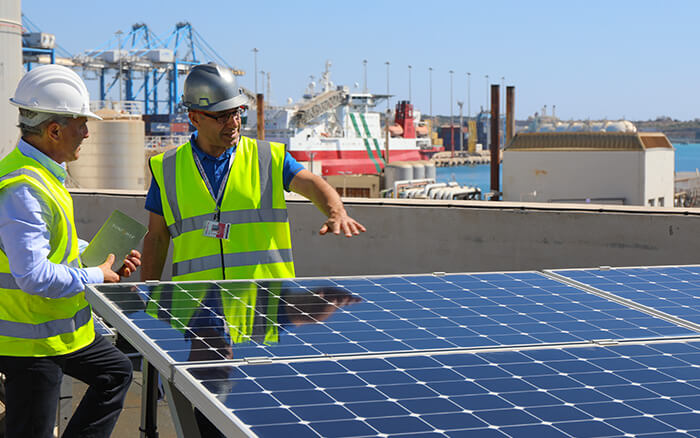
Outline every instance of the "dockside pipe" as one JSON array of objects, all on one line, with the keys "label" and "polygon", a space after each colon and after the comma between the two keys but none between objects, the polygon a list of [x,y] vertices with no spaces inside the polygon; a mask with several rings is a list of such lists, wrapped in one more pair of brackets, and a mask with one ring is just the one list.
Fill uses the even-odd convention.
[{"label": "dockside pipe", "polygon": [[256,95],[257,105],[257,140],[265,140],[265,128],[264,105],[264,96],[261,92]]},{"label": "dockside pipe", "polygon": [[500,85],[494,83],[491,87],[491,118],[490,122],[491,140],[490,148],[491,156],[490,172],[491,190],[492,193],[491,200],[499,200],[500,196],[499,176],[500,154],[500,117],[499,113],[500,91]]},{"label": "dockside pipe", "polygon": [[514,86],[507,86],[506,89],[506,140],[503,144],[507,145],[514,135],[515,131],[514,104]]}]

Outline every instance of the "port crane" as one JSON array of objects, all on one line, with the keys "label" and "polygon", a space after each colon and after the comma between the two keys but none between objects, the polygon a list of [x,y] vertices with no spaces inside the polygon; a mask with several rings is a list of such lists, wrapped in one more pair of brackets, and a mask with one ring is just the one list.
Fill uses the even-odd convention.
[{"label": "port crane", "polygon": [[[110,102],[117,102],[122,110],[147,114],[157,114],[161,112],[172,114],[183,110],[179,105],[182,77],[187,74],[192,66],[204,62],[213,61],[230,69],[234,75],[243,76],[245,72],[232,66],[222,57],[215,50],[189,22],[178,22],[171,33],[161,39],[144,23],[135,23],[127,34],[117,31],[112,38],[97,49],[85,51],[75,56],[56,43],[53,35],[42,32],[26,15],[22,14],[23,31],[23,61],[28,71],[35,64],[57,63],[76,69],[87,82],[98,81],[97,85],[99,100],[105,106]],[[249,91],[244,89],[251,102],[255,103],[255,96]]]}]

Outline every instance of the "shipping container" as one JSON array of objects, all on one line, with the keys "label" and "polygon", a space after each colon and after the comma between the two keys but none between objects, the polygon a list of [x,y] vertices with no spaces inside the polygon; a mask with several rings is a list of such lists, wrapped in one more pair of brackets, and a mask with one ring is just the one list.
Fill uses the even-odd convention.
[{"label": "shipping container", "polygon": [[168,114],[145,114],[142,116],[144,121],[148,124],[150,122],[155,122],[170,123],[170,115]]},{"label": "shipping container", "polygon": [[188,113],[177,113],[173,114],[169,114],[169,122],[172,123],[189,123],[189,118]]},{"label": "shipping container", "polygon": [[169,123],[157,122],[150,122],[148,126],[150,128],[149,129],[148,133],[153,134],[166,134],[170,132],[171,132],[171,127]]},{"label": "shipping container", "polygon": [[190,131],[189,127],[189,123],[171,123],[170,126],[170,132],[173,133],[186,133]]},{"label": "shipping container", "polygon": [[[460,150],[460,128],[457,124],[452,127],[453,134],[450,133],[450,126],[448,125],[440,127],[438,136],[441,138],[446,149],[447,150],[452,150],[452,144],[451,142],[454,137],[454,150]],[[465,126],[461,129],[463,138],[462,142],[462,146],[465,151],[467,148],[468,130]]]}]

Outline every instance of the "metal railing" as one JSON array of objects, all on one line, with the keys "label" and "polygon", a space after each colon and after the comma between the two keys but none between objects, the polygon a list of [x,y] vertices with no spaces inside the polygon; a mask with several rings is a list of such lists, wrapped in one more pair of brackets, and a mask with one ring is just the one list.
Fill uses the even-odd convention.
[{"label": "metal railing", "polygon": [[165,148],[179,146],[189,141],[190,137],[189,135],[172,135],[168,136],[145,136],[144,144],[146,149],[159,148]]},{"label": "metal railing", "polygon": [[133,115],[143,115],[143,102],[139,101],[124,101],[102,100],[97,101],[90,101],[90,107],[91,111],[95,111],[103,109],[110,109],[121,113]]}]

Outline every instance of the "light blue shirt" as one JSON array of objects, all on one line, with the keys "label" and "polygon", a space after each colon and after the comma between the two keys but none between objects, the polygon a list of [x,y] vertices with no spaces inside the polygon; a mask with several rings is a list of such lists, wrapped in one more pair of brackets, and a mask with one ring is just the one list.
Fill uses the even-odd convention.
[{"label": "light blue shirt", "polygon": [[[53,298],[70,297],[83,291],[87,283],[100,283],[104,281],[103,274],[99,267],[85,268],[73,268],[60,264],[53,263],[48,260],[51,236],[46,224],[54,221],[49,207],[30,185],[24,184],[14,184],[0,191],[0,245],[8,258],[11,273],[22,290],[30,294]],[[31,145],[20,139],[17,147],[22,154],[37,161],[64,183],[67,174],[65,164],[59,164]],[[84,249],[86,242],[79,241],[80,250]]]}]

